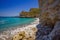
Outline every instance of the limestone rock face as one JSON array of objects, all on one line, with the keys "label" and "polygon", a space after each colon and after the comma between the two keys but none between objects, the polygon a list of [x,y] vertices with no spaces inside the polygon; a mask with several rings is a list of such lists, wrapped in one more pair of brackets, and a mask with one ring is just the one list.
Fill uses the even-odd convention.
[{"label": "limestone rock face", "polygon": [[[60,40],[60,0],[39,0],[39,7],[41,8],[40,15],[40,25],[37,26],[38,30],[37,33],[36,37],[37,35],[36,40]],[[56,24],[56,22],[57,22],[57,23]]]},{"label": "limestone rock face", "polygon": [[60,0],[39,0],[39,7],[41,8],[40,17],[40,23],[42,23],[44,25],[53,25],[57,22],[56,21],[60,20]]}]

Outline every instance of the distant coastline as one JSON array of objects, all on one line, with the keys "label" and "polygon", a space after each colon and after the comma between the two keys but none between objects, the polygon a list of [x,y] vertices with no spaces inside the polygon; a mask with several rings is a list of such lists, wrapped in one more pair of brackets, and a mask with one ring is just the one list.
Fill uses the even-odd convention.
[{"label": "distant coastline", "polygon": [[19,14],[19,16],[0,16],[0,17],[5,18],[39,18],[40,14],[40,9],[38,8],[29,8],[31,9],[27,12],[28,11],[21,11]]},{"label": "distant coastline", "polygon": [[14,16],[8,17],[0,16],[0,18],[39,18],[37,17],[24,17]]}]

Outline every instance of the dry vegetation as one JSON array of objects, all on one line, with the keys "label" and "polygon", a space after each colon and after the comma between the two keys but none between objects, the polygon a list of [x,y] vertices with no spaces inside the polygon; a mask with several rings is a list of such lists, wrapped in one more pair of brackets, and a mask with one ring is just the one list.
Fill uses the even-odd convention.
[{"label": "dry vegetation", "polygon": [[32,8],[28,11],[30,12],[23,11],[20,13],[20,17],[39,17],[40,11],[40,9],[38,8]]}]

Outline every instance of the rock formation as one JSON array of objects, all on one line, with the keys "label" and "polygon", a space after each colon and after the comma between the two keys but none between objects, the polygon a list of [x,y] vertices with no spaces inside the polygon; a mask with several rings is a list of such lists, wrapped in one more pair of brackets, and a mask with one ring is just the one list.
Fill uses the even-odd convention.
[{"label": "rock formation", "polygon": [[38,0],[39,4],[39,8],[41,8],[40,13],[40,15],[39,20],[40,18],[40,23],[41,24],[37,25],[38,30],[36,34],[36,40],[60,40],[60,0]]},{"label": "rock formation", "polygon": [[43,23],[45,24],[43,25],[47,24],[45,25],[50,25],[50,26],[55,24],[56,22],[56,21],[60,20],[60,0],[39,0],[39,7],[41,8],[40,17],[40,23],[44,24]]},{"label": "rock formation", "polygon": [[32,8],[28,11],[30,12],[23,11],[20,13],[20,17],[39,17],[40,11],[40,9],[38,8]]},{"label": "rock formation", "polygon": [[36,36],[35,37],[37,30],[37,28],[35,27],[24,27],[22,28],[21,28],[19,32],[13,36],[13,40],[35,40]]}]

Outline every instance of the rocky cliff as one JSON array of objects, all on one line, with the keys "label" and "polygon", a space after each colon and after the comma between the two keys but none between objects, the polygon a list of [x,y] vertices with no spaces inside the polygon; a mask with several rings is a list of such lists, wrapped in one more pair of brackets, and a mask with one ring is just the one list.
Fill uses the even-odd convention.
[{"label": "rocky cliff", "polygon": [[20,17],[39,17],[40,11],[40,9],[38,8],[32,8],[28,11],[30,12],[23,11],[20,13]]},{"label": "rocky cliff", "polygon": [[36,34],[37,38],[36,36],[36,40],[60,40],[60,0],[39,0],[39,7],[41,8],[40,13],[40,18],[39,16],[40,20],[40,24],[38,25],[37,26],[38,30]]},{"label": "rocky cliff", "polygon": [[55,24],[56,22],[56,21],[60,20],[60,0],[47,0],[49,1],[45,0],[39,0],[39,5],[41,9],[40,16],[41,14],[40,19],[40,23],[42,23],[44,25],[50,25],[51,26]]}]

